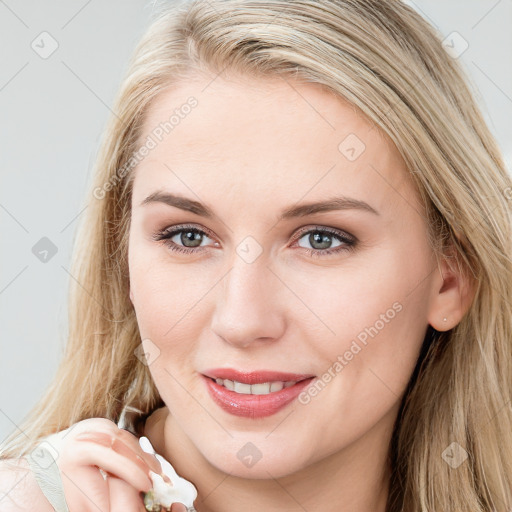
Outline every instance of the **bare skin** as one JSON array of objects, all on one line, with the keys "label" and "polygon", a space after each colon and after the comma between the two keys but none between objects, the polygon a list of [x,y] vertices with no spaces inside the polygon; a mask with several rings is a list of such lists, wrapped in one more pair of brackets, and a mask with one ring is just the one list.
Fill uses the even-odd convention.
[{"label": "bare skin", "polygon": [[[170,460],[180,475],[192,481],[200,492],[195,504],[198,512],[309,510],[385,511],[390,472],[387,459],[389,443],[398,408],[429,324],[441,331],[453,328],[467,311],[475,290],[443,260],[437,261],[428,244],[425,215],[401,157],[390,141],[352,108],[317,86],[274,80],[247,80],[240,77],[232,82],[219,78],[205,89],[211,78],[164,92],[151,107],[145,122],[142,141],[190,94],[198,98],[200,106],[151,151],[138,168],[134,186],[130,240],[130,293],[142,335],[155,354],[149,368],[166,406],[149,417],[144,430],[158,453]],[[158,461],[142,451],[136,438],[106,419],[94,418],[76,424],[51,438],[70,510],[143,510],[140,494],[151,487],[148,471],[161,471]],[[270,417],[257,419],[234,416],[218,408],[206,391],[201,371],[220,366],[245,370],[266,369],[315,374],[324,385]],[[51,510],[24,461],[2,463],[2,510]],[[329,199],[341,194],[365,202],[372,207],[325,211],[279,220],[280,212],[300,204]],[[206,204],[216,217],[209,218],[159,202],[140,203],[156,190],[178,194]],[[184,241],[178,234],[165,242],[154,238],[155,231],[181,226],[201,232],[201,245],[186,254],[170,250]],[[238,455],[249,443],[260,454],[257,463],[248,467]],[[311,247],[311,233],[322,233],[329,249]],[[244,258],[246,250],[259,252],[252,262]],[[102,466],[110,478],[105,481],[97,469]],[[173,504],[172,512],[183,510],[183,505]]]},{"label": "bare skin", "polygon": [[[116,424],[106,418],[90,418],[76,423],[67,429],[47,437],[42,443],[52,454],[59,470],[66,502],[70,512],[87,512],[91,511],[114,512],[122,510],[128,512],[145,512],[142,495],[151,489],[153,484],[149,476],[150,470],[162,475],[162,468],[159,461],[152,455],[143,451],[136,436],[125,430],[118,428]],[[4,512],[21,512],[32,510],[51,512],[53,508],[39,487],[34,474],[28,464],[29,456],[42,468],[47,467],[41,457],[40,446],[34,450],[32,455],[16,460],[0,461],[0,509]],[[184,504],[174,503],[171,508],[171,512],[184,512]],[[147,419],[149,427],[161,413],[157,411]],[[100,472],[99,467],[107,476],[106,480]]]},{"label": "bare skin", "polygon": [[[130,291],[143,341],[149,340],[154,357],[148,368],[169,411],[146,431],[157,452],[169,459],[179,474],[193,482],[198,490],[197,511],[204,512],[323,510],[341,512],[384,512],[389,482],[388,448],[397,412],[429,324],[441,331],[454,327],[466,312],[472,298],[469,283],[443,260],[437,261],[428,242],[426,217],[402,157],[388,138],[348,104],[318,86],[283,80],[220,76],[203,78],[164,91],[149,108],[140,139],[141,143],[191,95],[198,99],[198,106],[155,146],[137,167],[133,190],[129,247]],[[208,394],[202,372],[215,366],[246,370],[264,369],[313,374],[319,379],[330,369],[332,379],[305,404],[296,400],[272,416],[256,419],[232,415],[218,407]],[[377,212],[356,208],[318,212],[278,221],[281,211],[299,204],[323,201],[341,195],[364,202]],[[178,194],[208,206],[216,216],[210,218],[160,202],[141,203],[156,191]],[[201,243],[188,253],[171,251],[172,244],[184,248],[185,232],[198,229]],[[262,457],[250,468],[236,455],[249,442]],[[237,251],[238,246],[262,252],[250,264]],[[154,235],[168,227],[183,228],[167,240],[156,240]],[[315,244],[312,234],[324,231],[325,247]],[[361,343],[362,333],[372,326],[377,332]],[[354,248],[348,248],[344,232],[356,237]]]}]

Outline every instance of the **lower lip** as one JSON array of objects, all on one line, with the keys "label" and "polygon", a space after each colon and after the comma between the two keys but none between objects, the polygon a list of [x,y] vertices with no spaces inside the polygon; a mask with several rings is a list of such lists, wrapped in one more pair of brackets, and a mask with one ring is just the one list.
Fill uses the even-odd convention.
[{"label": "lower lip", "polygon": [[254,418],[259,418],[273,415],[282,409],[296,398],[312,381],[315,377],[304,380],[280,391],[264,395],[241,394],[229,390],[223,386],[218,384],[210,378],[203,375],[202,376],[206,383],[209,392],[214,402],[227,412],[233,415]]}]

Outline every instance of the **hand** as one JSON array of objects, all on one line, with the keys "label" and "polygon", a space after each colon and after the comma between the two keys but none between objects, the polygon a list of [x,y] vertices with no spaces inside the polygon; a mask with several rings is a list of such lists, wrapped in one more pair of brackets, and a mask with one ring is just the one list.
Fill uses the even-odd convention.
[{"label": "hand", "polygon": [[[56,462],[60,471],[66,500],[70,512],[121,512],[145,512],[142,493],[149,491],[152,487],[149,471],[161,474],[162,468],[156,457],[143,451],[136,436],[125,430],[119,428],[112,421],[102,418],[92,418],[81,421],[58,433],[54,434],[44,439],[58,452]],[[99,468],[106,472],[107,478],[104,478]],[[173,506],[172,512],[180,509]]]}]

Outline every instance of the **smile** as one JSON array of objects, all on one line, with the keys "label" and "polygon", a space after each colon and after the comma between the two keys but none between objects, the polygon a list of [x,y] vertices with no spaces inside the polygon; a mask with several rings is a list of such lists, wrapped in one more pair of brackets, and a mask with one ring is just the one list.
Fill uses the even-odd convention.
[{"label": "smile", "polygon": [[209,394],[214,404],[231,415],[253,419],[266,417],[277,413],[293,402],[305,388],[309,386],[315,379],[315,377],[306,378],[299,381],[273,381],[250,384],[228,379],[214,378],[202,375]]},{"label": "smile", "polygon": [[280,391],[284,388],[291,387],[299,381],[285,381],[287,382],[279,381],[269,382],[254,384],[249,384],[231,380],[218,378],[214,380],[218,385],[222,386],[231,391],[242,394],[265,395]]}]

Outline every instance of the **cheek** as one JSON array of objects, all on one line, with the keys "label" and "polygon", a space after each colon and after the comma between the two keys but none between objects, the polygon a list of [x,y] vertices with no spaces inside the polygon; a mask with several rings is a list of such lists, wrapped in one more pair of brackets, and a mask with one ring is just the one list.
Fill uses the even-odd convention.
[{"label": "cheek", "polygon": [[201,299],[215,283],[208,279],[205,273],[199,273],[197,266],[189,265],[171,264],[165,250],[144,247],[142,243],[133,245],[129,252],[130,286],[134,298],[133,303],[142,340],[148,338],[161,349],[166,346],[172,346],[176,354],[181,347],[189,351],[197,334],[196,330],[202,325],[203,307]]},{"label": "cheek", "polygon": [[[365,394],[371,398],[376,386],[383,386],[375,375],[370,375],[370,369],[392,388],[400,392],[407,383],[418,356],[427,326],[428,286],[429,252],[418,245],[418,252],[413,255],[405,247],[381,248],[370,251],[364,257],[356,258],[337,268],[325,268],[312,279],[296,280],[294,288],[298,296],[305,297],[309,311],[306,316],[316,315],[316,333],[311,339],[315,352],[323,363],[325,370],[337,375],[343,373],[359,396]],[[291,272],[288,281],[292,279]]]},{"label": "cheek", "polygon": [[303,279],[296,279],[293,268],[286,277],[287,282],[294,283],[294,290],[304,301],[311,311],[324,321],[325,332],[324,341],[338,337],[344,338],[352,337],[377,321],[390,309],[388,316],[393,317],[398,303],[404,307],[414,304],[421,293],[411,292],[418,280],[426,263],[416,259],[412,261],[409,255],[394,249],[375,250],[359,258],[348,259],[337,267],[315,269],[312,265],[309,273],[305,273]]},{"label": "cheek", "polygon": [[[428,267],[427,255],[413,260],[406,252],[395,250],[374,251],[376,256],[340,269],[336,272],[326,272],[325,279],[314,279],[315,287],[309,288],[308,305],[334,333],[322,326],[324,335],[313,337],[315,355],[319,356],[318,374],[321,384],[301,399],[311,418],[318,418],[318,428],[322,428],[327,445],[334,439],[347,441],[352,436],[368,429],[396,406],[409,381],[417,360],[426,329],[427,284],[423,283],[411,292],[424,276],[424,269]],[[296,293],[305,293],[305,287]]]},{"label": "cheek", "polygon": [[[160,272],[157,268],[153,267],[141,271],[139,280],[136,272],[132,273],[134,296],[134,303],[141,336],[152,337],[160,343],[170,339],[175,343],[179,341],[183,326],[187,326],[188,338],[190,340],[190,330],[194,323],[199,323],[197,319],[201,309],[198,301],[204,293],[198,283],[191,279],[188,284],[185,274],[174,271],[172,279],[168,274]],[[190,315],[197,320],[192,321]]]},{"label": "cheek", "polygon": [[174,408],[178,402],[186,418],[188,412],[197,414],[193,402],[188,399],[188,395],[183,393],[183,389],[194,390],[198,384],[193,377],[193,370],[196,366],[195,358],[202,327],[205,321],[200,297],[205,293],[191,275],[187,276],[176,267],[168,268],[155,262],[150,265],[140,264],[135,254],[130,272],[130,276],[134,297],[134,306],[136,313],[138,326],[145,351],[150,353],[149,370],[162,399],[171,409],[173,414],[177,414]]}]

